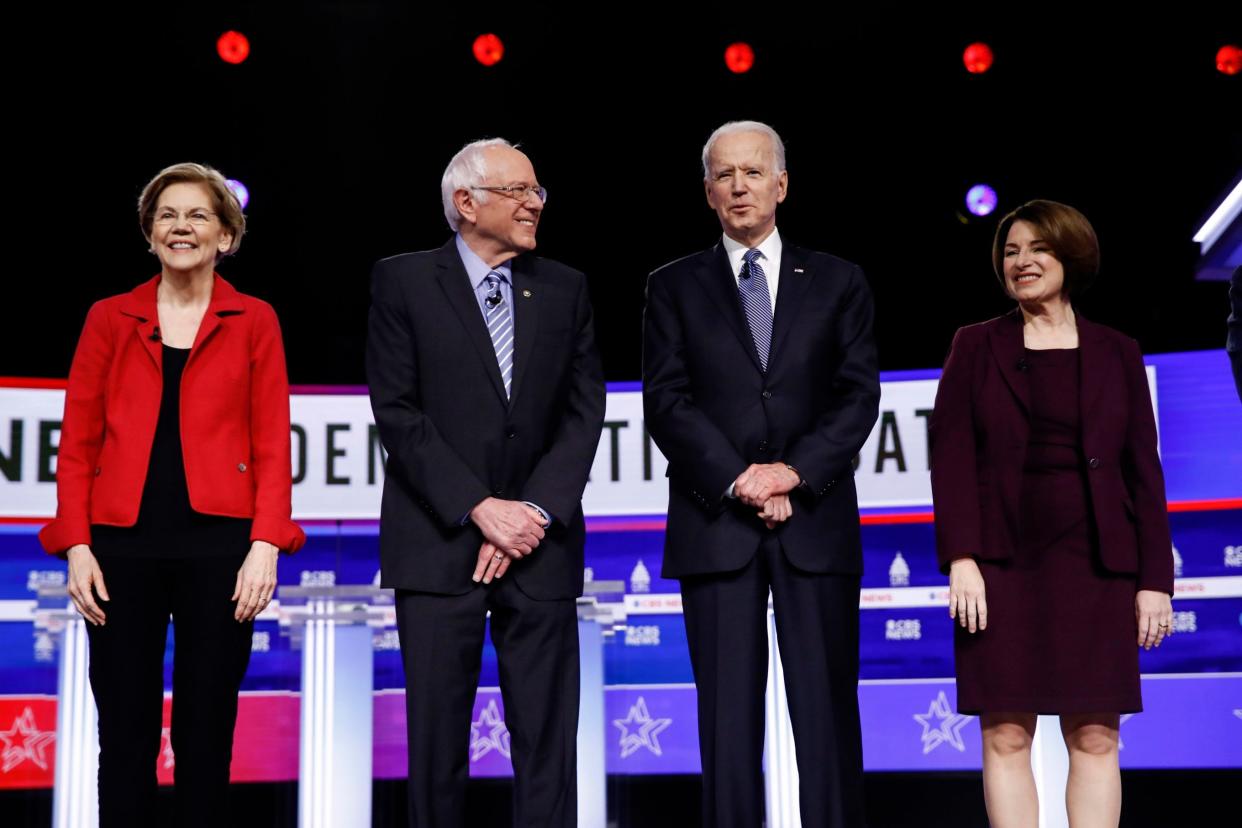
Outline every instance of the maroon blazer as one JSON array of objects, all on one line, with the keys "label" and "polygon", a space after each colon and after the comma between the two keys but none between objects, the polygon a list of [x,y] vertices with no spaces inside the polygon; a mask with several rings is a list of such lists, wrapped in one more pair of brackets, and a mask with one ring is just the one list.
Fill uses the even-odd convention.
[{"label": "maroon blazer", "polygon": [[[1004,316],[957,330],[938,388],[930,429],[932,483],[938,558],[943,571],[957,558],[1004,560],[1013,557],[1020,536],[1022,474],[1029,435],[1030,387],[1025,365],[1022,315],[1018,309]],[[1157,434],[1148,385],[1139,347],[1133,339],[1078,316],[1082,441],[1100,561],[1111,572],[1136,574],[1138,588],[1173,593],[1173,565],[1162,468],[1157,452]]]}]

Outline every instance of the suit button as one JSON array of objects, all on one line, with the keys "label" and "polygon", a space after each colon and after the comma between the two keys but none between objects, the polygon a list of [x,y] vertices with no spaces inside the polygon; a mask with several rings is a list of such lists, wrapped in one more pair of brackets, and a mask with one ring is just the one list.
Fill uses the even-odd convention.
[{"label": "suit button", "polygon": [[761,440],[758,445],[758,450],[761,452],[766,452],[768,449],[768,444],[766,440]]},{"label": "suit button", "polygon": [[771,399],[772,395],[771,391],[766,389],[761,393],[761,397],[766,400]]},{"label": "suit button", "polygon": [[239,463],[237,466],[238,471],[244,473],[247,469],[246,463]]},{"label": "suit button", "polygon": [[517,435],[515,430],[511,429],[506,433],[507,439],[514,439]]},{"label": "suit button", "polygon": [[1100,463],[1099,459],[1094,457],[1089,459],[1088,464],[1090,468],[1095,469],[1099,467]]},{"label": "suit button", "polygon": [[101,474],[101,467],[97,467],[94,472],[97,477]]},{"label": "suit button", "polygon": [[501,497],[503,494],[503,489],[497,489],[493,490],[493,495],[497,497]]}]

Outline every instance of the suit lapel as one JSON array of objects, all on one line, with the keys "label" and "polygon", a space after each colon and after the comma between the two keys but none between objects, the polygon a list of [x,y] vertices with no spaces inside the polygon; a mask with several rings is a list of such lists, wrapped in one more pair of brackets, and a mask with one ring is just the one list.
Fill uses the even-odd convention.
[{"label": "suit lapel", "polygon": [[1028,417],[1030,413],[1030,397],[1029,382],[1024,355],[1024,343],[1021,312],[1016,309],[1001,318],[989,331],[989,345],[1001,373]]},{"label": "suit lapel", "polygon": [[806,255],[803,249],[787,244],[782,248],[781,263],[773,325],[773,332],[768,362],[768,372],[772,371],[783,342],[789,333],[803,304],[803,300],[811,284],[814,274],[806,264]]},{"label": "suit lapel", "polygon": [[470,286],[469,279],[456,248],[456,241],[451,239],[437,254],[437,280],[480,360],[502,404],[508,404],[496,357],[495,351],[476,297]]},{"label": "suit lapel", "polygon": [[189,371],[190,365],[196,361],[196,356],[221,326],[223,318],[243,313],[244,307],[236,290],[226,281],[217,274],[214,281],[211,300],[198,329],[191,351],[187,359],[185,370]]},{"label": "suit lapel", "polygon": [[531,266],[534,262],[527,256],[518,256],[511,264],[513,307],[515,331],[515,344],[513,374],[509,403],[518,395],[529,362],[536,336],[539,318],[539,305],[543,292],[537,288],[538,283]]},{"label": "suit lapel", "polygon": [[722,242],[718,243],[708,254],[705,261],[696,272],[696,276],[710,302],[716,306],[728,326],[738,338],[757,370],[763,371],[753,339],[743,316],[735,278]]},{"label": "suit lapel", "polygon": [[120,313],[136,320],[135,333],[144,349],[150,356],[158,370],[162,370],[162,355],[161,344],[155,330],[158,326],[157,291],[160,275],[134,288],[120,303]]},{"label": "suit lapel", "polygon": [[1092,415],[1103,388],[1108,383],[1116,379],[1115,373],[1110,373],[1109,369],[1111,362],[1108,342],[1097,325],[1077,314],[1077,326],[1079,335],[1080,385],[1080,412],[1081,422],[1085,424],[1097,422]]}]

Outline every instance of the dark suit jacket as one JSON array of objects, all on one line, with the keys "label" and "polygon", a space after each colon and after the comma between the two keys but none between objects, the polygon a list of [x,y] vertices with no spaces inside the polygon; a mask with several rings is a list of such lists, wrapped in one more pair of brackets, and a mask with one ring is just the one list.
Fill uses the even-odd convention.
[{"label": "dark suit jacket", "polygon": [[[1029,432],[1030,390],[1025,366],[1022,315],[1017,309],[1005,316],[958,329],[940,381],[931,423],[931,470],[938,555],[943,569],[962,556],[997,561],[1013,557],[1021,532],[1021,484]],[[1149,389],[1139,347],[1133,339],[1078,316],[1082,442],[1100,561],[1109,571],[1137,574],[1138,588],[1173,592],[1172,555],[1163,476],[1157,450],[1157,436]]]},{"label": "dark suit jacket", "polygon": [[378,262],[373,270],[367,358],[371,402],[382,442],[388,454],[381,513],[380,551],[383,586],[445,594],[468,592],[483,535],[471,524],[461,525],[471,508],[488,496],[534,502],[550,513],[554,523],[533,555],[514,564],[509,573],[528,596],[541,600],[572,598],[582,592],[585,526],[580,502],[599,439],[605,407],[605,387],[593,331],[592,314],[584,274],[549,260],[523,254],[512,261],[515,349],[511,397],[507,402],[491,340],[453,239],[438,250],[400,255]]},{"label": "dark suit jacket", "polygon": [[644,324],[643,380],[645,424],[669,463],[670,493],[663,573],[668,578],[741,569],[751,560],[766,530],[751,508],[723,497],[731,482],[752,463],[786,462],[797,467],[807,485],[792,492],[794,516],[776,530],[785,553],[792,564],[811,573],[861,573],[861,544],[852,462],[868,435],[878,414],[879,384],[872,330],[873,301],[861,268],[840,259],[784,243],[768,368],[762,372],[723,244],[664,266],[649,276]]}]

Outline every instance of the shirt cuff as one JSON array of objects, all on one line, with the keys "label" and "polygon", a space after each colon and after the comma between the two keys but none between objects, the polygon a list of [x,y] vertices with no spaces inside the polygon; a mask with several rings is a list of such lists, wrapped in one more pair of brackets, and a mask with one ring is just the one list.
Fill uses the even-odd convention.
[{"label": "shirt cuff", "polygon": [[541,507],[536,504],[529,501],[523,501],[523,503],[540,513],[544,521],[543,528],[549,528],[552,522],[550,515]]}]

